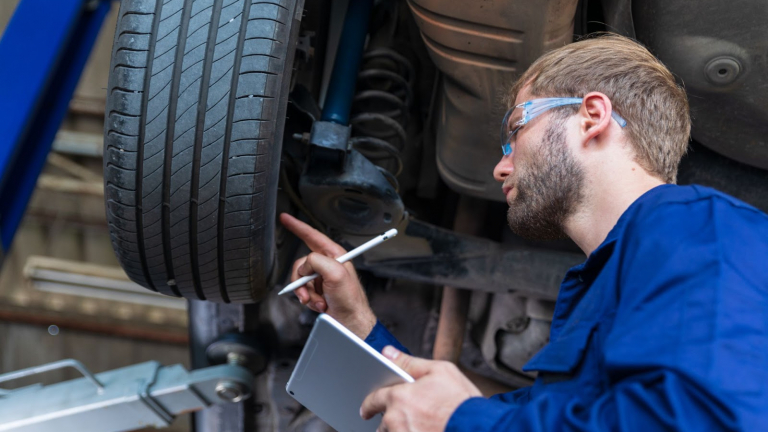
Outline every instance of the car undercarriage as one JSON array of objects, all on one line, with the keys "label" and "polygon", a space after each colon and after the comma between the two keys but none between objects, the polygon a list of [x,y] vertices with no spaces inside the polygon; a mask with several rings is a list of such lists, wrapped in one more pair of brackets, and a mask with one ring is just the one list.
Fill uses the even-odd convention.
[{"label": "car undercarriage", "polygon": [[262,360],[253,397],[236,405],[220,406],[195,414],[195,430],[324,430],[329,427],[287,395],[283,389],[317,315],[291,297],[274,295],[289,282],[291,264],[309,250],[275,221],[281,211],[294,214],[350,249],[393,227],[402,234],[354,261],[375,312],[386,327],[417,355],[455,361],[487,394],[528,385],[536,377],[521,368],[547,341],[559,284],[568,268],[585,260],[572,241],[532,242],[512,234],[506,224],[506,202],[491,172],[500,155],[497,144],[498,124],[508,107],[507,92],[513,82],[540,54],[595,32],[611,31],[639,40],[668,66],[688,92],[693,120],[692,143],[678,173],[679,184],[696,183],[717,188],[766,211],[768,207],[767,101],[764,5],[754,0],[734,9],[722,2],[551,0],[546,1],[328,0],[123,0],[116,33],[108,92],[104,159],[107,212],[113,246],[128,276],[150,290],[188,299],[193,367],[210,366],[209,346],[223,338],[250,335]]}]

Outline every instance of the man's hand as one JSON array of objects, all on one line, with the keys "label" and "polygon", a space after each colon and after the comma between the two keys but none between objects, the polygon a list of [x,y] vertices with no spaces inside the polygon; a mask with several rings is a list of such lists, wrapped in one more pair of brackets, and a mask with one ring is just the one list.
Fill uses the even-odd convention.
[{"label": "man's hand", "polygon": [[382,421],[378,430],[390,432],[412,431],[425,432],[439,432],[444,431],[451,416],[461,403],[472,397],[481,396],[481,392],[465,377],[453,363],[441,361],[434,361],[412,357],[388,345],[383,351],[384,355],[416,379],[415,383],[406,383],[383,388],[373,392],[364,401],[360,410],[361,417],[367,420],[379,413],[383,413]]},{"label": "man's hand", "polygon": [[294,262],[291,278],[293,282],[301,277],[317,273],[319,277],[294,291],[300,302],[316,312],[327,313],[359,337],[364,340],[376,324],[376,318],[371,309],[352,263],[339,264],[335,258],[347,253],[342,247],[320,232],[286,213],[281,213],[280,222],[290,231],[307,244],[312,253]]}]

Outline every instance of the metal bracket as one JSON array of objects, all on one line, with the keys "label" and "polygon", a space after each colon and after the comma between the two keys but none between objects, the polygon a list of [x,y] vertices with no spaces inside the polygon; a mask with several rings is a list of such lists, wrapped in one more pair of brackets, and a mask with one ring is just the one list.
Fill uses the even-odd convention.
[{"label": "metal bracket", "polygon": [[322,121],[315,121],[312,127],[309,141],[310,147],[310,166],[315,166],[319,165],[327,167],[340,173],[344,168],[347,153],[349,150],[349,144],[351,129],[349,126],[341,125],[335,123]]},{"label": "metal bracket", "polygon": [[346,233],[369,236],[379,234],[398,225],[405,217],[404,205],[398,193],[379,168],[356,150],[350,150],[347,155],[343,171],[339,173],[321,164],[308,165],[300,179],[299,186],[302,196],[309,197],[305,202],[312,214],[329,226]]},{"label": "metal bracket", "polygon": [[[8,381],[66,367],[74,367],[82,373],[85,377],[46,386],[38,384],[13,390],[0,390],[0,431],[25,432],[73,431],[82,432],[120,432],[153,426],[157,428],[169,426],[177,415],[200,410],[214,404],[240,401],[250,395],[254,379],[253,374],[244,367],[234,364],[227,364],[188,371],[181,365],[163,366],[156,362],[147,362],[93,375],[78,361],[71,359],[0,375],[0,382]],[[237,387],[237,392],[222,391],[224,387]]]}]

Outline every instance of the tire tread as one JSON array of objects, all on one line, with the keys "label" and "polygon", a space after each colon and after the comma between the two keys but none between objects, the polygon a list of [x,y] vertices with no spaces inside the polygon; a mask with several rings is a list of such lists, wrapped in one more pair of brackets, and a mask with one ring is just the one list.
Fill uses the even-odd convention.
[{"label": "tire tread", "polygon": [[288,52],[291,12],[304,5],[302,0],[122,0],[114,40],[104,134],[105,204],[112,243],[121,264],[130,278],[149,289],[173,296],[222,302],[254,302],[264,295],[266,280],[272,264],[269,210],[274,208],[274,194],[264,193],[276,183],[282,124],[280,104],[286,102],[284,74],[290,74],[292,53]]}]

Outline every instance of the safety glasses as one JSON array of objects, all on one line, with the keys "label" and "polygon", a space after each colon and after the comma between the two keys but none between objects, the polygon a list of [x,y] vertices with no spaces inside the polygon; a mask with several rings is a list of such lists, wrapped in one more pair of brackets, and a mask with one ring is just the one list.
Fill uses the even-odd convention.
[{"label": "safety glasses", "polygon": [[[526,124],[536,117],[540,115],[548,110],[559,106],[581,104],[583,99],[581,98],[542,98],[531,100],[515,106],[508,110],[502,121],[501,130],[501,143],[502,151],[505,156],[513,153],[515,143],[514,138],[516,133]],[[522,118],[511,125],[509,123],[512,114],[515,109],[522,109]],[[613,110],[612,117],[622,128],[628,123]]]}]

